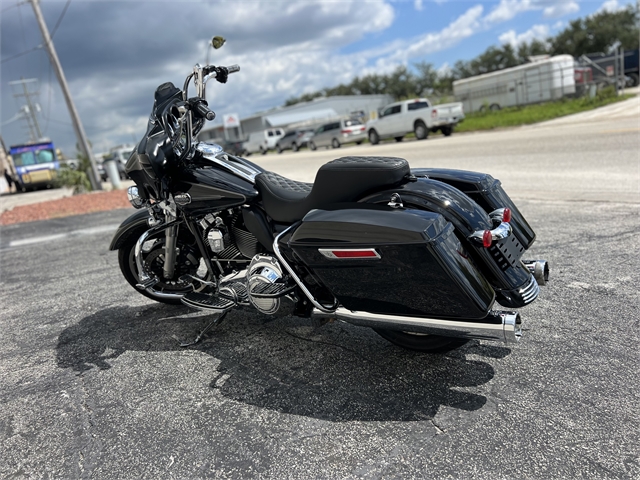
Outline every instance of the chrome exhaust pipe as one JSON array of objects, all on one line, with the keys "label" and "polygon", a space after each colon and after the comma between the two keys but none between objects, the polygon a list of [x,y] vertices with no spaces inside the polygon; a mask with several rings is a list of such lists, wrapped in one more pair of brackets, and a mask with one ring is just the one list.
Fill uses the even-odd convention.
[{"label": "chrome exhaust pipe", "polygon": [[519,312],[490,311],[487,317],[477,321],[440,319],[421,317],[411,317],[396,315],[378,314],[366,312],[354,312],[341,307],[329,314],[314,308],[313,316],[325,318],[332,318],[356,325],[374,328],[379,328],[437,335],[462,338],[479,339],[509,343],[518,343],[522,335],[522,321]]},{"label": "chrome exhaust pipe", "polygon": [[539,286],[545,286],[549,279],[549,263],[545,260],[522,260],[522,262],[525,266],[531,273],[534,277]]}]

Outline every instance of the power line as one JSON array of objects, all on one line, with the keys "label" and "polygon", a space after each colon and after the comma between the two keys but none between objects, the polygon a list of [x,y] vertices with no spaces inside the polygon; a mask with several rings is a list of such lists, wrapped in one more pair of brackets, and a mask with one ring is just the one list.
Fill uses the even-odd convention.
[{"label": "power line", "polygon": [[[42,49],[46,45],[41,44],[37,46],[30,49],[14,55],[8,58],[0,60],[0,63],[4,63],[20,57],[30,53],[36,50]],[[71,0],[67,0],[67,1],[55,25],[51,34],[51,40],[52,40],[61,22],[65,15]],[[24,36],[24,26],[22,22],[22,17],[20,9],[20,23],[22,31],[23,41],[26,45],[26,40]],[[26,2],[22,2],[14,5],[15,6],[20,6]]]}]

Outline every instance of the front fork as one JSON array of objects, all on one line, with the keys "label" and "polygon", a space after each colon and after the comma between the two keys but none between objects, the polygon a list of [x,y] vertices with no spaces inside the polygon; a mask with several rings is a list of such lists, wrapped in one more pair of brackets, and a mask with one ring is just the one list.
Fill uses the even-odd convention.
[{"label": "front fork", "polygon": [[[165,238],[165,259],[163,269],[163,274],[165,279],[169,279],[173,278],[175,270],[175,265],[177,254],[177,247],[176,249],[179,225],[175,225],[166,229]],[[175,220],[175,218],[171,219],[167,218],[168,222]]]}]

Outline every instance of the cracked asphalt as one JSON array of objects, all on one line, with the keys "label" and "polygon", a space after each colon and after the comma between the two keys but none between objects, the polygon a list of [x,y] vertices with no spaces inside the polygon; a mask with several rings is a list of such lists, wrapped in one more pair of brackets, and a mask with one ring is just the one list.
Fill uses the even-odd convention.
[{"label": "cracked asphalt", "polygon": [[[123,210],[3,227],[0,233],[0,326],[0,478],[163,478],[384,479],[640,478],[639,426],[638,203],[629,189],[621,192],[624,202],[588,200],[565,192],[559,196],[518,194],[518,174],[511,172],[512,195],[539,236],[528,256],[551,261],[551,281],[534,303],[523,310],[524,340],[515,347],[475,340],[445,355],[416,354],[396,348],[370,330],[337,322],[320,326],[291,316],[270,321],[250,311],[234,311],[198,345],[182,349],[179,342],[195,337],[209,319],[183,306],[163,306],[137,294],[120,276],[116,253],[107,251],[113,229],[134,210]],[[628,159],[618,165],[615,158],[637,154],[637,132],[606,136],[615,153],[578,151],[587,164],[606,160],[608,168],[628,168]],[[541,143],[537,154],[543,158],[546,147],[559,163],[568,154]],[[489,154],[477,170],[493,171]]]}]

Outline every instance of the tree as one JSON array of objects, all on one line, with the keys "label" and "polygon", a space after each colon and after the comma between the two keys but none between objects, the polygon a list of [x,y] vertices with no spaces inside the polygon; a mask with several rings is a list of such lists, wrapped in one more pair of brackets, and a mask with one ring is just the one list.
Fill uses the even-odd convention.
[{"label": "tree", "polygon": [[580,19],[574,20],[560,33],[550,40],[551,46],[551,54],[569,54],[575,57],[585,54],[602,52],[607,53],[618,41],[625,50],[638,49],[640,31],[638,26],[639,18],[638,8],[630,5],[626,9],[614,12],[605,11]]}]

